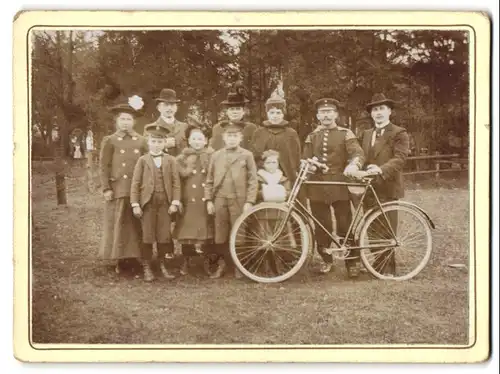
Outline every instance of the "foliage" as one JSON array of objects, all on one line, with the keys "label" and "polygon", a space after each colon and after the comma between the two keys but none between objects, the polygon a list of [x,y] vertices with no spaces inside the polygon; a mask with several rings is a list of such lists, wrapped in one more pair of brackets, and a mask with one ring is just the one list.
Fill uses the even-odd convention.
[{"label": "foliage", "polygon": [[32,122],[48,135],[55,122],[67,129],[92,127],[97,140],[112,129],[112,122],[107,109],[118,97],[135,94],[142,96],[146,104],[144,117],[139,121],[138,130],[157,116],[154,99],[161,89],[167,87],[175,89],[183,102],[179,107],[178,117],[183,120],[188,113],[195,110],[205,120],[213,124],[219,119],[221,103],[236,79],[244,83],[250,104],[250,119],[258,123],[265,119],[264,103],[278,84],[282,80],[287,101],[288,116],[303,138],[315,123],[314,101],[322,96],[333,96],[346,104],[341,120],[354,129],[367,121],[364,107],[374,93],[383,92],[400,103],[394,115],[394,121],[408,128],[421,145],[436,150],[450,129],[462,137],[467,136],[469,73],[467,32],[435,30],[259,30],[86,31],[74,30],[70,32],[37,32],[33,34],[32,71]]}]

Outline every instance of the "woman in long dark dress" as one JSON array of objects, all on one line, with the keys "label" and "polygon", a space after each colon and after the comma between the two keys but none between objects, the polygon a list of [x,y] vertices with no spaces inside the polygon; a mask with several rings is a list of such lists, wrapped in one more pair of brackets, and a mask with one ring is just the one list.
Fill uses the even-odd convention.
[{"label": "woman in long dark dress", "polygon": [[111,108],[115,121],[116,131],[103,139],[100,152],[100,174],[103,194],[105,199],[103,234],[102,242],[99,254],[102,259],[115,261],[117,274],[121,270],[121,266],[126,259],[141,259],[141,230],[140,221],[133,216],[130,200],[131,181],[135,165],[140,156],[147,152],[147,144],[146,139],[133,130],[135,120],[143,104],[141,98],[135,96],[125,103],[119,104]]}]

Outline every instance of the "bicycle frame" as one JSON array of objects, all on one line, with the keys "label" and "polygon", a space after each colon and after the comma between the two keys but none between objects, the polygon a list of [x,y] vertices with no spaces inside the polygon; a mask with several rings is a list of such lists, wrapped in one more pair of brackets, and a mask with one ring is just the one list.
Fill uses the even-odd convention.
[{"label": "bicycle frame", "polygon": [[[391,247],[395,247],[399,245],[398,241],[387,216],[382,207],[382,205],[369,179],[365,183],[359,182],[317,181],[308,181],[307,177],[310,172],[310,165],[307,161],[300,169],[296,180],[293,186],[289,196],[286,202],[287,207],[289,208],[284,219],[273,237],[272,242],[280,235],[292,211],[298,211],[301,215],[313,220],[314,223],[329,236],[329,237],[339,249],[347,248],[346,243],[355,226],[356,219],[360,213],[363,202],[369,191],[371,191],[376,200],[378,209],[380,209],[390,230],[391,235],[391,239],[396,240],[394,245],[381,244],[379,245],[370,245],[367,247],[351,246],[347,247],[351,250],[363,249],[367,248],[372,249],[381,249]],[[323,225],[297,198],[300,190],[303,184],[310,185],[325,185],[356,186],[365,188],[364,192],[359,202],[349,226],[346,236],[339,242]],[[371,210],[376,212],[376,209]]]}]

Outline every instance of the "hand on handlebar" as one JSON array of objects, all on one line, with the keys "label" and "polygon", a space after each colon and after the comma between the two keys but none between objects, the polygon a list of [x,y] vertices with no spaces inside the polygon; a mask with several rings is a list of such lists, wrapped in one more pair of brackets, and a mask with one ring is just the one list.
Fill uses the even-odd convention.
[{"label": "hand on handlebar", "polygon": [[329,168],[327,165],[322,163],[318,161],[317,157],[314,157],[311,159],[306,160],[310,163],[310,170],[315,172],[318,168],[322,170],[323,174],[324,173],[328,172]]}]

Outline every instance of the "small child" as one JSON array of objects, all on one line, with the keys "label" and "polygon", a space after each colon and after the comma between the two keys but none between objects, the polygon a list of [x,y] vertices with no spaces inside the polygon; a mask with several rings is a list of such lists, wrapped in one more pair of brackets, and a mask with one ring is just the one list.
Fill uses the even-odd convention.
[{"label": "small child", "polygon": [[[245,211],[251,208],[256,201],[258,185],[257,180],[257,167],[252,153],[240,146],[243,139],[243,125],[237,123],[224,126],[222,136],[224,144],[224,148],[218,150],[213,153],[209,165],[207,177],[205,184],[205,198],[207,202],[207,210],[208,214],[214,215],[214,245],[211,252],[217,257],[218,269],[209,277],[214,278],[221,277],[228,263],[231,259],[228,244],[231,229],[238,217]],[[239,278],[242,274],[235,270],[235,277]]]},{"label": "small child", "polygon": [[[274,150],[267,150],[261,156],[263,168],[260,168],[257,173],[258,174],[259,190],[259,200],[266,202],[285,202],[291,190],[291,182],[284,176],[283,172],[279,169],[280,162],[279,158],[280,156],[278,152]],[[274,221],[278,218],[276,217],[265,216],[258,220],[263,222],[261,228],[265,228],[270,231],[265,234],[272,235],[271,228],[276,226]],[[295,249],[296,246],[296,241],[292,232],[292,228],[289,220],[287,223],[288,236],[290,241],[290,246]]]},{"label": "small child", "polygon": [[148,139],[149,153],[140,157],[135,166],[132,180],[130,200],[134,216],[141,219],[142,227],[144,281],[150,282],[154,280],[154,275],[151,268],[151,263],[153,251],[153,245],[156,241],[161,271],[164,277],[171,280],[176,277],[165,268],[165,258],[173,258],[174,248],[171,233],[171,215],[175,214],[181,207],[180,200],[181,196],[180,179],[175,158],[163,152],[168,132],[167,128],[153,124],[145,127]]},{"label": "small child", "polygon": [[183,213],[179,218],[176,224],[174,235],[182,246],[182,251],[184,259],[180,274],[184,275],[188,274],[189,257],[193,255],[199,255],[203,254],[203,247],[208,244],[213,240],[213,225],[212,218],[207,213],[204,193],[205,181],[208,169],[210,158],[214,150],[207,147],[207,140],[202,128],[196,126],[190,125],[186,131],[189,147],[185,148],[176,158],[179,172],[181,179]]}]

